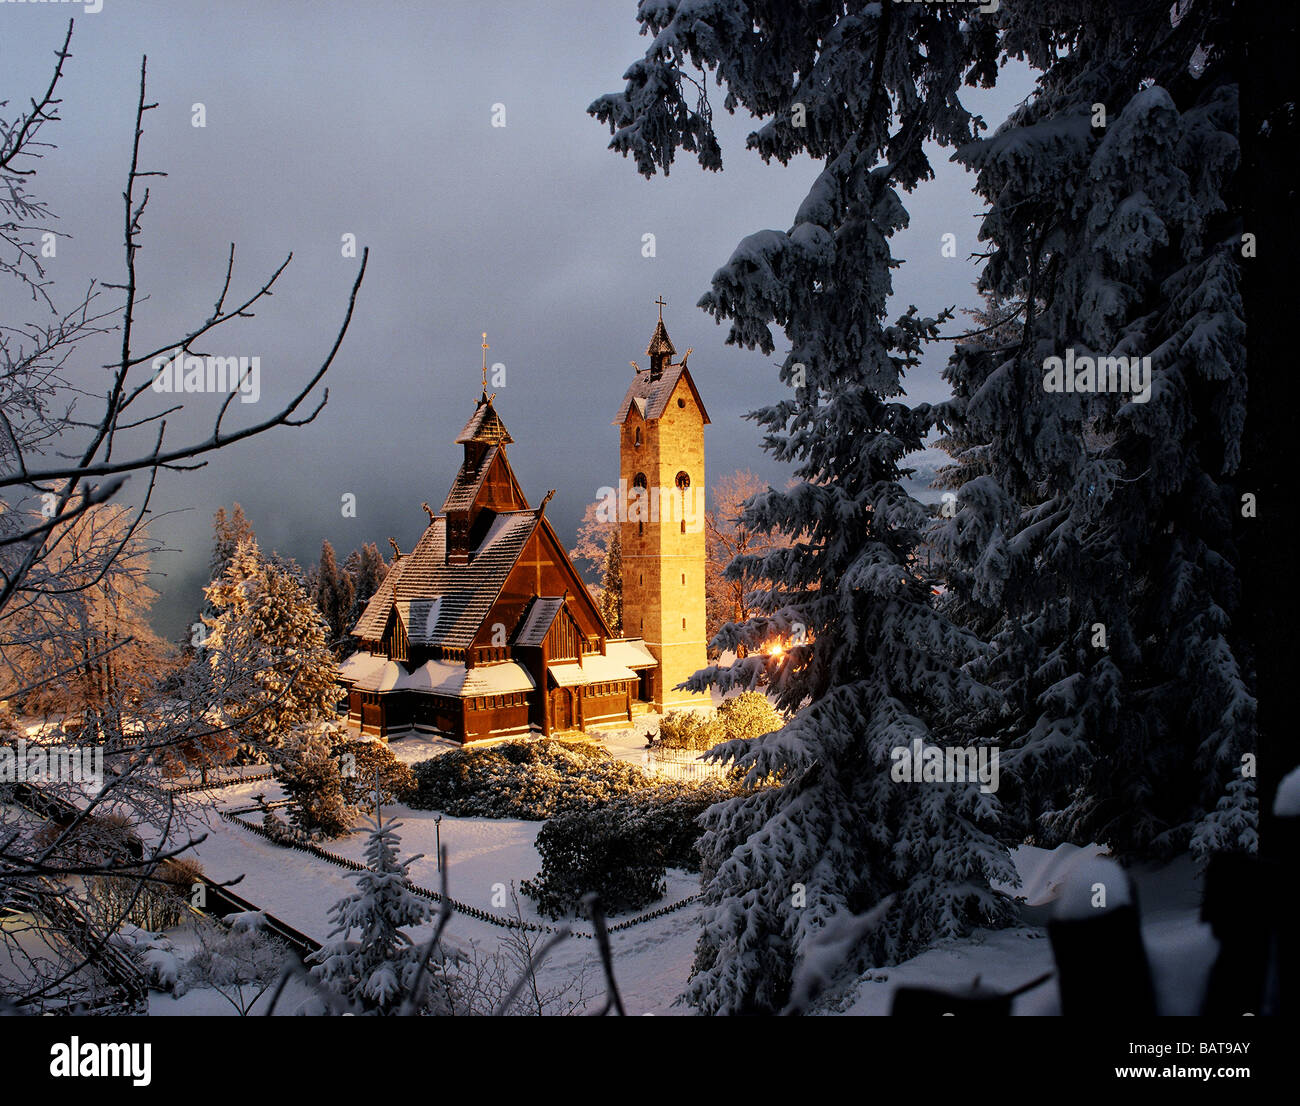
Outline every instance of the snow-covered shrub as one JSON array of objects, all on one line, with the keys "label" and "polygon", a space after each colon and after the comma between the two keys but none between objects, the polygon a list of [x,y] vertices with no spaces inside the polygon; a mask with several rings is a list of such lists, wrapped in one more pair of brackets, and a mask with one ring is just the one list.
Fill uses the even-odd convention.
[{"label": "snow-covered shrub", "polygon": [[146,973],[147,982],[150,989],[162,992],[173,992],[179,982],[181,971],[181,965],[169,942],[166,946],[160,943],[151,945],[143,950],[141,957]]},{"label": "snow-covered shrub", "polygon": [[662,718],[657,736],[652,738],[651,744],[669,748],[697,751],[706,751],[723,740],[715,713],[696,710],[671,711]]},{"label": "snow-covered shrub", "polygon": [[335,749],[341,768],[341,784],[344,801],[366,815],[374,812],[376,799],[376,784],[379,790],[379,803],[383,805],[406,801],[414,795],[417,786],[415,776],[409,766],[397,759],[386,744],[378,740],[363,739],[346,741]]},{"label": "snow-covered shrub", "polygon": [[543,866],[536,879],[523,881],[520,888],[547,914],[555,918],[576,911],[584,894],[597,892],[604,909],[611,913],[638,909],[658,900],[664,895],[666,869],[670,867],[699,871],[700,861],[697,845],[702,829],[697,820],[710,805],[736,795],[735,787],[712,782],[702,785],[677,783],[619,798],[598,809],[569,812],[547,821],[535,841]]},{"label": "snow-covered shrub", "polygon": [[286,841],[292,839],[293,835],[287,823],[275,811],[267,811],[263,818],[262,825],[263,830],[272,838],[277,841]]},{"label": "snow-covered shrub", "polygon": [[669,712],[662,720],[655,744],[665,747],[705,752],[724,741],[754,739],[781,728],[785,721],[764,694],[757,692],[746,692],[726,700],[714,711],[685,710]]},{"label": "snow-covered shrub", "polygon": [[417,809],[435,809],[451,815],[542,820],[570,811],[593,809],[623,795],[655,787],[655,780],[638,767],[616,760],[600,746],[571,744],[548,740],[501,743],[484,749],[462,748],[415,765],[417,791],[408,804]]},{"label": "snow-covered shrub", "polygon": [[264,932],[257,924],[232,925],[229,929],[215,924],[204,924],[196,930],[201,947],[183,966],[177,988],[209,987],[231,1003],[240,1016],[245,1016],[276,980],[289,954],[280,941]]}]

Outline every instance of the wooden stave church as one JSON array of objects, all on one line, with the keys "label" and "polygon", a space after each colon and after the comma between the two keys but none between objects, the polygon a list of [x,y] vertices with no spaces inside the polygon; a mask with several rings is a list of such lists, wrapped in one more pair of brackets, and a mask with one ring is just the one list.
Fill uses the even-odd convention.
[{"label": "wooden stave church", "polygon": [[[615,638],[544,513],[553,491],[534,510],[528,504],[505,452],[511,438],[484,387],[471,418],[455,441],[464,447],[463,461],[438,515],[426,505],[430,523],[410,554],[397,553],[388,574],[351,632],[361,650],[340,664],[340,683],[347,695],[349,725],[380,739],[414,731],[449,737],[464,743],[631,723],[637,711],[665,708],[665,690],[705,664],[704,648],[660,662],[664,650],[639,638]],[[653,367],[637,371],[619,413],[628,423],[645,418],[645,404],[631,401],[657,388],[667,366],[699,402],[685,365],[670,366],[662,315],[649,349]],[[703,609],[703,543],[697,572],[692,572],[699,610]],[[699,480],[702,487],[702,427],[708,420],[700,403]],[[698,698],[678,693],[677,702]]]}]

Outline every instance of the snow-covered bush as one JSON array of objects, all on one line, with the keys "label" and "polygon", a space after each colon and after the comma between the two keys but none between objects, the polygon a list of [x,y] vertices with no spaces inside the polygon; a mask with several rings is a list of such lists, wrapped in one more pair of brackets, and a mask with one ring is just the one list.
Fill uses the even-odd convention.
[{"label": "snow-covered bush", "polygon": [[417,786],[415,776],[409,766],[397,759],[386,744],[377,740],[363,739],[346,741],[335,749],[341,768],[341,787],[345,802],[366,814],[374,813],[378,786],[378,802],[383,805],[406,801],[414,795]]},{"label": "snow-covered bush", "polygon": [[245,1016],[276,980],[289,954],[280,941],[262,931],[260,924],[266,918],[259,914],[239,915],[229,929],[216,924],[204,924],[196,930],[201,945],[181,970],[178,988],[208,987],[222,995],[235,1009],[240,1016]]},{"label": "snow-covered bush", "polygon": [[757,692],[746,692],[725,700],[715,711],[686,710],[670,712],[662,719],[658,736],[654,743],[663,747],[704,752],[725,741],[754,739],[781,728],[785,720],[764,694]]},{"label": "snow-covered bush", "polygon": [[619,798],[598,809],[568,812],[545,823],[535,842],[543,866],[536,879],[523,881],[521,888],[548,916],[557,917],[574,913],[586,893],[597,892],[604,909],[611,913],[642,908],[664,896],[666,868],[700,869],[697,846],[702,830],[697,819],[710,805],[736,795],[735,787],[712,782],[702,785],[677,783]]},{"label": "snow-covered bush", "polygon": [[638,767],[616,760],[600,746],[572,744],[548,740],[507,742],[483,749],[465,748],[438,756],[414,766],[418,792],[408,801],[412,808],[438,810],[451,815],[542,820],[570,811],[594,809],[618,797],[655,787],[655,780]]}]

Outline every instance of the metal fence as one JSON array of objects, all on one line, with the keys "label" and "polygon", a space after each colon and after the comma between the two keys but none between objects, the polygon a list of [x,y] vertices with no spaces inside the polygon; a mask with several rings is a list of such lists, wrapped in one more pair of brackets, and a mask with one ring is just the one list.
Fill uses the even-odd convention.
[{"label": "metal fence", "polygon": [[722,779],[726,773],[728,766],[702,760],[702,751],[653,746],[646,751],[645,770],[668,779],[694,782],[709,779]]}]

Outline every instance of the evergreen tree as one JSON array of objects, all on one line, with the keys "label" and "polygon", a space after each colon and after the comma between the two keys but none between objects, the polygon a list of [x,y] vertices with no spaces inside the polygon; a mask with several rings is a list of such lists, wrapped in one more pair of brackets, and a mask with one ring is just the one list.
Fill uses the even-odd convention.
[{"label": "evergreen tree", "polygon": [[[375,543],[364,543],[360,550],[354,550],[345,561],[344,571],[351,580],[353,592],[353,603],[347,620],[347,629],[349,633],[363,612],[366,605],[381,585],[389,568]],[[352,646],[350,640],[347,644],[347,651],[351,652]]]},{"label": "evergreen tree", "polygon": [[[233,506],[232,512],[228,514],[224,505],[217,508],[213,518],[213,544],[210,556],[208,580],[209,585],[224,575],[240,543],[255,540],[254,530],[237,501]],[[214,613],[212,606],[205,596],[190,631],[183,635],[183,653],[187,662],[194,660],[196,648],[203,644],[207,630],[207,625]]]},{"label": "evergreen tree", "polygon": [[281,737],[300,724],[332,718],[338,694],[336,664],[328,646],[326,625],[300,583],[284,567],[264,561],[255,540],[241,541],[222,576],[204,590],[213,611],[203,658],[229,689],[226,710],[229,721],[247,744],[258,749],[275,748]]},{"label": "evergreen tree", "polygon": [[233,506],[232,512],[228,515],[224,506],[220,506],[215,513],[213,525],[214,537],[212,554],[210,558],[209,575],[210,580],[218,579],[224,574],[238,547],[241,543],[255,539],[253,527],[246,517],[240,504],[236,502]]},{"label": "evergreen tree", "polygon": [[275,774],[287,797],[295,802],[289,821],[307,834],[320,833],[328,837],[341,836],[351,830],[359,812],[346,798],[340,768],[340,747],[347,738],[346,729],[329,725],[309,724],[297,727],[282,741],[277,751]]},{"label": "evergreen tree", "polygon": [[[1253,747],[1256,709],[1251,652],[1243,637],[1237,535],[1242,490],[1235,485],[1246,413],[1245,342],[1239,279],[1241,242],[1237,92],[1228,54],[1227,4],[1199,4],[1116,12],[1082,8],[1033,25],[1012,14],[1006,49],[1042,69],[1037,92],[996,134],[958,151],[990,206],[981,233],[992,245],[981,283],[991,294],[1030,302],[1014,341],[994,349],[962,346],[948,370],[956,398],[945,414],[956,434],[976,448],[987,471],[962,485],[957,514],[941,526],[959,599],[994,623],[992,662],[981,672],[1005,691],[1013,712],[1006,765],[1025,827],[1044,843],[1102,841],[1129,858],[1161,857],[1190,844],[1197,850],[1255,847],[1256,799],[1242,759]],[[1046,391],[1046,358],[1150,358],[1149,391]]]},{"label": "evergreen tree", "polygon": [[992,80],[993,29],[968,9],[939,5],[774,6],[735,3],[642,5],[637,16],[654,43],[629,70],[625,92],[602,97],[590,109],[613,130],[612,147],[635,157],[642,173],[667,172],[677,146],[695,152],[706,169],[721,166],[708,103],[687,67],[716,72],[730,111],[741,106],[768,120],[748,140],[765,157],[785,161],[803,151],[824,163],[789,232],[762,231],[743,240],[700,303],[717,318],[731,320],[728,342],[773,352],[772,323],[782,326],[791,345],[779,371],[791,397],[755,413],[773,456],[795,464],[796,486],[755,497],[743,517],[752,530],[787,534],[793,545],[733,563],[769,583],[754,597],[760,615],[719,631],[718,644],[758,649],[776,632],[793,643],[780,657],[752,654],[726,670],[707,669],[691,685],[727,688],[766,682],[791,721],[771,735],[721,748],[756,780],[775,774],[780,784],[714,806],[705,817],[703,930],[688,998],[705,1013],[799,1010],[857,954],[861,963],[886,963],[911,955],[936,938],[1009,920],[1008,905],[989,882],[1015,879],[1009,857],[995,837],[998,803],[971,783],[900,784],[890,778],[894,749],[961,743],[965,718],[992,705],[995,696],[963,670],[979,643],[935,609],[930,588],[910,568],[929,512],[904,489],[904,456],[922,447],[931,412],[901,402],[902,380],[948,315],[926,318],[911,309],[889,324],[890,238],[908,220],[900,194],[931,174],[923,142],[955,144],[974,138],[974,123],[955,96],[965,75]]},{"label": "evergreen tree", "polygon": [[338,567],[333,546],[326,539],[322,544],[320,561],[311,575],[316,605],[329,627],[329,638],[332,648],[340,651],[352,626],[351,615],[355,598],[355,585],[349,572]]},{"label": "evergreen tree", "polygon": [[575,545],[568,553],[578,569],[597,574],[600,586],[587,585],[610,629],[616,634],[622,633],[623,591],[621,539],[617,522],[605,520],[599,517],[600,503],[592,503],[587,506],[579,526]]},{"label": "evergreen tree", "polygon": [[403,928],[417,926],[430,919],[430,906],[406,887],[409,866],[398,858],[400,822],[375,820],[365,848],[366,868],[356,875],[357,890],[334,905],[328,915],[334,923],[330,941],[312,957],[317,962],[312,972],[322,983],[353,1004],[376,1016],[396,1014],[415,985],[421,951]]},{"label": "evergreen tree", "polygon": [[610,537],[602,567],[599,605],[601,613],[612,632],[616,634],[622,634],[623,608],[623,572],[621,542],[621,537],[616,526]]}]

